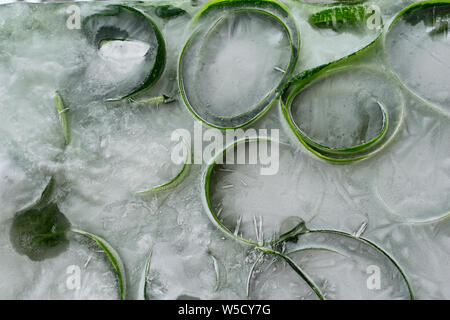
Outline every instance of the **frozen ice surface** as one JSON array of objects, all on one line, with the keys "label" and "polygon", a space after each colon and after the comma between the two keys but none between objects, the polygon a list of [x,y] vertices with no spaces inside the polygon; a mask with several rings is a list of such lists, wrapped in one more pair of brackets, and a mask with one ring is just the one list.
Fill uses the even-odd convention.
[{"label": "frozen ice surface", "polygon": [[[117,281],[108,261],[96,256],[84,267],[93,252],[89,246],[72,239],[68,250],[55,258],[39,262],[33,262],[15,252],[10,243],[9,230],[14,213],[36,201],[51,175],[55,176],[56,184],[53,198],[74,227],[102,236],[119,252],[127,270],[129,298],[136,298],[145,262],[152,251],[147,293],[152,299],[198,298],[245,299],[249,273],[259,253],[229,237],[211,223],[202,205],[201,177],[205,166],[194,165],[185,180],[173,189],[144,197],[137,196],[136,191],[168,181],[181,167],[170,162],[171,134],[175,129],[184,128],[193,134],[193,118],[180,101],[176,80],[177,57],[185,41],[189,18],[199,7],[191,7],[190,2],[175,2],[189,13],[169,20],[154,18],[165,37],[168,55],[167,67],[160,81],[143,96],[131,101],[108,103],[99,99],[87,100],[80,94],[67,112],[72,141],[66,148],[54,100],[54,93],[66,84],[67,76],[88,65],[86,40],[77,30],[68,30],[65,26],[67,4],[13,4],[0,7],[0,228],[0,273],[1,299],[62,298],[118,298]],[[428,106],[403,90],[406,102],[404,117],[397,136],[379,154],[360,162],[337,165],[322,161],[305,149],[282,124],[277,104],[252,127],[257,128],[280,129],[281,139],[291,145],[281,155],[280,175],[270,177],[258,176],[258,166],[239,165],[234,172],[222,172],[213,196],[225,198],[222,216],[230,218],[229,226],[235,228],[239,210],[245,210],[239,231],[253,236],[253,211],[265,216],[263,232],[268,237],[282,228],[283,221],[292,216],[305,219],[309,229],[334,229],[355,233],[367,226],[362,235],[378,244],[393,256],[404,270],[418,299],[450,298],[448,265],[450,261],[448,249],[450,226],[447,218],[423,224],[419,221],[435,220],[449,212],[449,119],[441,112]],[[366,294],[366,263],[385,266],[379,256],[352,253],[352,261],[328,252],[305,252],[294,257],[321,285],[330,298],[354,297],[356,293]],[[301,4],[286,2],[293,10],[302,33],[302,49],[298,70],[334,60],[365,46],[375,35],[336,34],[312,30],[301,13]],[[265,281],[250,283],[257,288],[249,293],[255,298],[316,298],[282,261],[277,261],[256,276]],[[66,290],[67,268],[71,265],[81,266],[82,289],[77,291]],[[170,104],[146,105],[138,101],[163,94],[174,97],[176,101]],[[379,6],[392,17],[407,2],[382,1]],[[80,4],[83,16],[104,9],[105,3]],[[380,56],[375,52],[366,58],[384,70]],[[354,277],[335,278],[337,270],[345,273],[358,270]],[[389,292],[388,297],[399,297],[398,290]],[[152,16],[151,6],[140,6]],[[333,239],[327,237],[324,242],[334,246]],[[219,188],[227,183],[234,188]],[[378,297],[376,292],[370,292],[371,297]]]}]

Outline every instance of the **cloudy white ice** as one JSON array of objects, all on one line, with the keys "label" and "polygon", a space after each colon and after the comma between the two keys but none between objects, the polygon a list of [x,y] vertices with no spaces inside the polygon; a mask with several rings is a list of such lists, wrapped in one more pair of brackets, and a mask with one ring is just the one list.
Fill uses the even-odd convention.
[{"label": "cloudy white ice", "polygon": [[[137,298],[146,262],[151,254],[146,295],[151,299],[197,298],[243,299],[250,298],[275,299],[302,299],[317,298],[312,291],[286,263],[269,254],[259,260],[261,252],[229,236],[212,223],[202,203],[202,178],[206,165],[192,165],[187,177],[172,189],[142,196],[135,192],[166,182],[182,168],[171,161],[171,134],[178,128],[188,129],[193,135],[194,117],[187,110],[178,92],[177,77],[177,58],[187,38],[189,21],[202,4],[192,6],[190,0],[170,2],[188,12],[168,20],[155,16],[152,7],[156,2],[126,3],[150,13],[166,40],[167,60],[163,76],[152,88],[132,101],[106,102],[94,97],[96,92],[120,79],[120,72],[107,79],[97,71],[87,94],[84,82],[70,99],[67,114],[71,136],[71,142],[66,146],[54,99],[56,90],[70,91],[74,76],[89,66],[95,52],[79,30],[68,30],[66,24],[68,3],[54,4],[17,3],[0,6],[0,203],[0,299],[65,298],[114,299],[119,297],[115,274],[100,248],[79,236],[69,235],[70,244],[66,251],[50,259],[35,262],[17,253],[11,244],[9,232],[15,213],[38,199],[50,176],[56,177],[52,197],[74,228],[89,231],[104,238],[116,249],[125,265],[129,299]],[[378,153],[362,161],[340,164],[327,162],[310,153],[293,135],[276,103],[265,116],[250,126],[254,128],[279,129],[282,142],[279,173],[274,176],[260,176],[259,165],[224,165],[213,172],[210,189],[213,206],[229,229],[248,239],[256,240],[255,220],[261,219],[265,238],[282,233],[287,222],[303,219],[309,229],[332,229],[361,235],[374,242],[394,257],[408,278],[417,299],[450,298],[450,252],[450,221],[444,217],[450,212],[450,115],[448,107],[449,75],[442,61],[450,47],[450,37],[434,39],[416,36],[424,26],[419,24],[406,32],[401,21],[388,36],[386,53],[381,42],[353,64],[366,64],[392,77],[390,67],[407,86],[395,81],[393,92],[400,89],[405,101],[398,132]],[[361,243],[326,234],[321,237],[299,237],[299,242],[286,245],[285,252],[309,274],[328,298],[410,298],[403,278],[386,257]],[[254,85],[261,76],[286,62],[286,55],[276,50],[287,47],[282,33],[270,40],[275,56],[265,56],[257,29],[264,23],[264,19],[248,19],[232,38],[218,37],[210,42],[212,47],[224,42],[225,52],[207,46],[205,56],[211,63],[199,83],[210,77],[208,93],[204,98],[225,105],[244,95],[242,100],[251,103],[263,94]],[[378,36],[379,32],[343,33],[312,28],[307,21],[308,14],[317,11],[316,7],[296,1],[285,1],[298,23],[301,36],[301,48],[296,73],[341,58],[364,47]],[[242,48],[239,36],[248,39],[253,31],[257,40],[253,47],[245,42],[246,61],[253,61],[252,68],[229,74],[239,66],[226,52],[237,53]],[[386,26],[399,10],[414,1],[378,1]],[[351,97],[371,90],[372,80],[358,79],[358,85],[347,87],[344,76],[334,84],[340,91],[344,86]],[[381,271],[381,289],[368,290],[368,266],[378,266]],[[81,288],[75,291],[66,285],[72,265],[81,269]],[[330,107],[323,112],[341,123],[354,123],[354,114],[346,115]],[[107,3],[79,3],[82,17],[102,10]],[[245,84],[244,88],[220,86],[222,79],[211,76],[217,73]],[[319,97],[324,106],[332,106],[337,101],[332,91],[322,90]],[[173,103],[138,103],[142,99],[164,95],[175,98]],[[313,99],[320,88],[311,86],[304,99]],[[397,100],[395,93],[384,91],[387,104]],[[122,49],[125,44],[109,43],[103,50]],[[358,99],[342,99],[338,102],[350,104],[351,111]],[[111,62],[111,55],[97,59],[96,69],[105,59]],[[322,250],[307,250],[309,245]],[[375,127],[379,120],[374,112]],[[273,82],[279,80],[275,71]]]}]

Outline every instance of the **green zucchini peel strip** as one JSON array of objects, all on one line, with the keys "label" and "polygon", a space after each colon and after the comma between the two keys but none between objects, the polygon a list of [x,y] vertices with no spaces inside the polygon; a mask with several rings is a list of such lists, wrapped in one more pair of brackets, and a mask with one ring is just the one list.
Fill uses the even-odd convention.
[{"label": "green zucchini peel strip", "polygon": [[[348,238],[361,242],[366,245],[370,246],[387,259],[398,271],[406,286],[408,291],[409,299],[414,300],[414,294],[409,281],[405,273],[398,263],[383,249],[379,246],[371,241],[364,238],[340,231],[334,230],[304,230],[301,232],[296,234],[295,238],[288,240],[289,247],[285,252],[281,253],[276,250],[263,247],[257,247],[257,249],[267,254],[275,255],[283,258],[308,285],[321,300],[326,299],[318,286],[314,282],[295,262],[289,255],[302,251],[311,250],[324,250],[348,257],[348,256],[338,250],[323,246],[307,245],[306,247],[302,243],[302,237],[308,234],[331,234]],[[258,264],[262,257],[262,255],[257,258],[250,271],[247,284],[247,296],[250,297],[250,285],[252,274],[254,273],[255,267]]]},{"label": "green zucchini peel strip", "polygon": [[290,267],[302,278],[313,291],[317,297],[321,300],[325,299],[324,295],[320,289],[315,283],[302,269],[297,263],[288,256],[282,253],[272,249],[264,247],[257,247],[255,248],[267,254],[270,254],[278,256],[285,260]]},{"label": "green zucchini peel strip", "polygon": [[177,175],[167,182],[138,192],[136,194],[141,196],[149,194],[154,192],[166,190],[174,187],[178,185],[188,174],[190,169],[191,163],[191,148],[189,142],[183,138],[183,144],[185,148],[185,153],[186,157],[185,158],[184,163],[181,169],[177,174]]},{"label": "green zucchini peel strip", "polygon": [[[269,0],[252,0],[248,1],[238,0],[220,0],[209,3],[199,10],[196,15],[192,18],[191,27],[194,31],[185,44],[180,55],[178,66],[178,83],[181,96],[188,110],[198,119],[209,126],[221,129],[239,128],[249,124],[263,115],[272,105],[280,93],[283,86],[288,80],[297,63],[300,44],[300,39],[296,24],[287,7],[277,2]],[[237,115],[229,116],[216,115],[211,112],[203,110],[205,107],[198,106],[193,103],[186,86],[186,81],[192,81],[192,77],[187,77],[185,68],[185,64],[192,62],[185,59],[187,52],[191,50],[197,41],[208,41],[203,38],[208,37],[211,32],[231,15],[241,13],[251,13],[265,16],[282,27],[286,34],[289,40],[290,52],[290,58],[286,70],[283,70],[283,76],[277,85],[258,102],[254,106],[250,106],[243,112]],[[213,17],[215,22],[208,24],[205,20],[209,19]]]},{"label": "green zucchini peel strip", "polygon": [[186,14],[186,11],[180,8],[172,6],[173,5],[160,5],[162,6],[157,6],[155,9],[155,14],[159,17],[163,19],[169,19],[174,18],[178,16]]},{"label": "green zucchini peel strip", "polygon": [[76,229],[70,228],[70,223],[59,210],[56,204],[52,203],[48,203],[51,194],[53,190],[54,182],[53,176],[51,176],[41,194],[40,198],[31,205],[18,212],[18,214],[26,213],[31,210],[38,211],[46,211],[50,210],[55,211],[58,215],[58,220],[48,221],[48,223],[53,223],[57,230],[57,232],[52,231],[38,239],[40,243],[53,240],[51,238],[64,237],[62,240],[66,239],[65,235],[66,231],[63,229],[65,228],[76,234],[88,237],[96,242],[106,254],[111,263],[114,268],[118,278],[120,290],[120,296],[122,300],[125,299],[126,293],[126,286],[125,269],[120,257],[113,247],[105,240],[100,237],[88,232]]},{"label": "green zucchini peel strip", "polygon": [[76,229],[72,229],[71,231],[77,234],[88,237],[96,242],[106,254],[112,265],[115,270],[118,280],[119,284],[120,296],[121,300],[125,300],[126,296],[126,277],[125,268],[123,263],[119,255],[116,251],[107,241],[100,237],[91,233],[84,231]]},{"label": "green zucchini peel strip", "polygon": [[398,105],[392,110],[386,108],[383,101],[377,101],[383,116],[383,125],[376,136],[365,142],[344,148],[327,146],[320,142],[316,141],[301,129],[295,122],[292,109],[295,98],[312,85],[330,77],[339,76],[339,73],[349,73],[354,71],[358,71],[372,74],[390,80],[389,75],[380,72],[370,67],[354,67],[343,64],[349,57],[345,57],[344,59],[306,71],[291,80],[280,99],[281,112],[288,126],[293,132],[300,142],[311,152],[322,159],[334,162],[345,162],[361,160],[381,150],[397,133],[403,118],[404,102],[403,94],[395,86],[396,82],[392,81],[394,93],[398,99]]},{"label": "green zucchini peel strip", "polygon": [[[203,206],[209,218],[214,225],[230,237],[246,244],[259,247],[269,247],[280,243],[287,239],[291,238],[303,228],[304,224],[303,220],[299,219],[299,222],[288,230],[275,238],[268,240],[261,239],[257,240],[248,239],[229,229],[221,220],[218,216],[219,213],[215,212],[211,200],[211,194],[210,185],[213,171],[217,164],[217,161],[225,155],[227,151],[242,143],[263,141],[268,142],[272,142],[271,139],[266,137],[248,137],[237,140],[226,147],[213,158],[210,161],[205,169],[202,179],[202,198]],[[288,146],[287,144],[280,142],[273,142],[278,144],[281,146]]]}]

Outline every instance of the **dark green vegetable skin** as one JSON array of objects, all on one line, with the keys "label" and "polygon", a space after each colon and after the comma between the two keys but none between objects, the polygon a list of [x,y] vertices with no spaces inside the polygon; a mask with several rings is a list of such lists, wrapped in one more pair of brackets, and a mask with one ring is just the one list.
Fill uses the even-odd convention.
[{"label": "dark green vegetable skin", "polygon": [[174,18],[181,15],[186,14],[186,11],[180,8],[172,6],[173,5],[162,5],[155,8],[155,14],[159,17],[163,19],[169,19]]},{"label": "dark green vegetable skin", "polygon": [[407,10],[402,17],[406,22],[414,26],[421,22],[424,22],[425,26],[433,28],[428,32],[431,37],[444,35],[444,37],[448,35],[450,20],[450,2],[426,2],[424,3],[419,3]]},{"label": "dark green vegetable skin", "polygon": [[54,203],[40,205],[16,214],[10,232],[10,236],[11,242],[16,251],[20,254],[28,256],[32,261],[37,261],[56,256],[62,252],[67,248],[69,242],[66,235],[70,228],[70,223],[64,215],[59,210],[58,206]]},{"label": "dark green vegetable skin", "polygon": [[366,13],[367,7],[359,5],[357,6],[341,6],[320,11],[310,16],[309,21],[310,24],[318,28],[329,28],[335,30],[340,30],[344,28],[356,27],[361,25],[367,17]]}]

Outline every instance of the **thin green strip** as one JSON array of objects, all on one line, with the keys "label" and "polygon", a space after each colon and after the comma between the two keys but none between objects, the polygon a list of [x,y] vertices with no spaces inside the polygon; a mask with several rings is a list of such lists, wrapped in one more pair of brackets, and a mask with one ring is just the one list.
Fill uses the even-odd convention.
[{"label": "thin green strip", "polygon": [[179,184],[188,173],[190,168],[191,160],[191,148],[189,142],[187,141],[183,138],[183,144],[185,148],[185,153],[186,155],[184,163],[181,169],[174,178],[167,182],[147,189],[136,193],[138,195],[146,195],[154,192],[166,190],[170,188],[174,187]]},{"label": "thin green strip", "polygon": [[126,283],[125,268],[121,260],[119,255],[116,251],[107,241],[100,237],[88,232],[76,229],[72,229],[71,231],[78,234],[85,236],[93,240],[100,246],[107,256],[116,272],[117,277],[119,282],[120,296],[121,300],[125,300],[126,296]]}]

